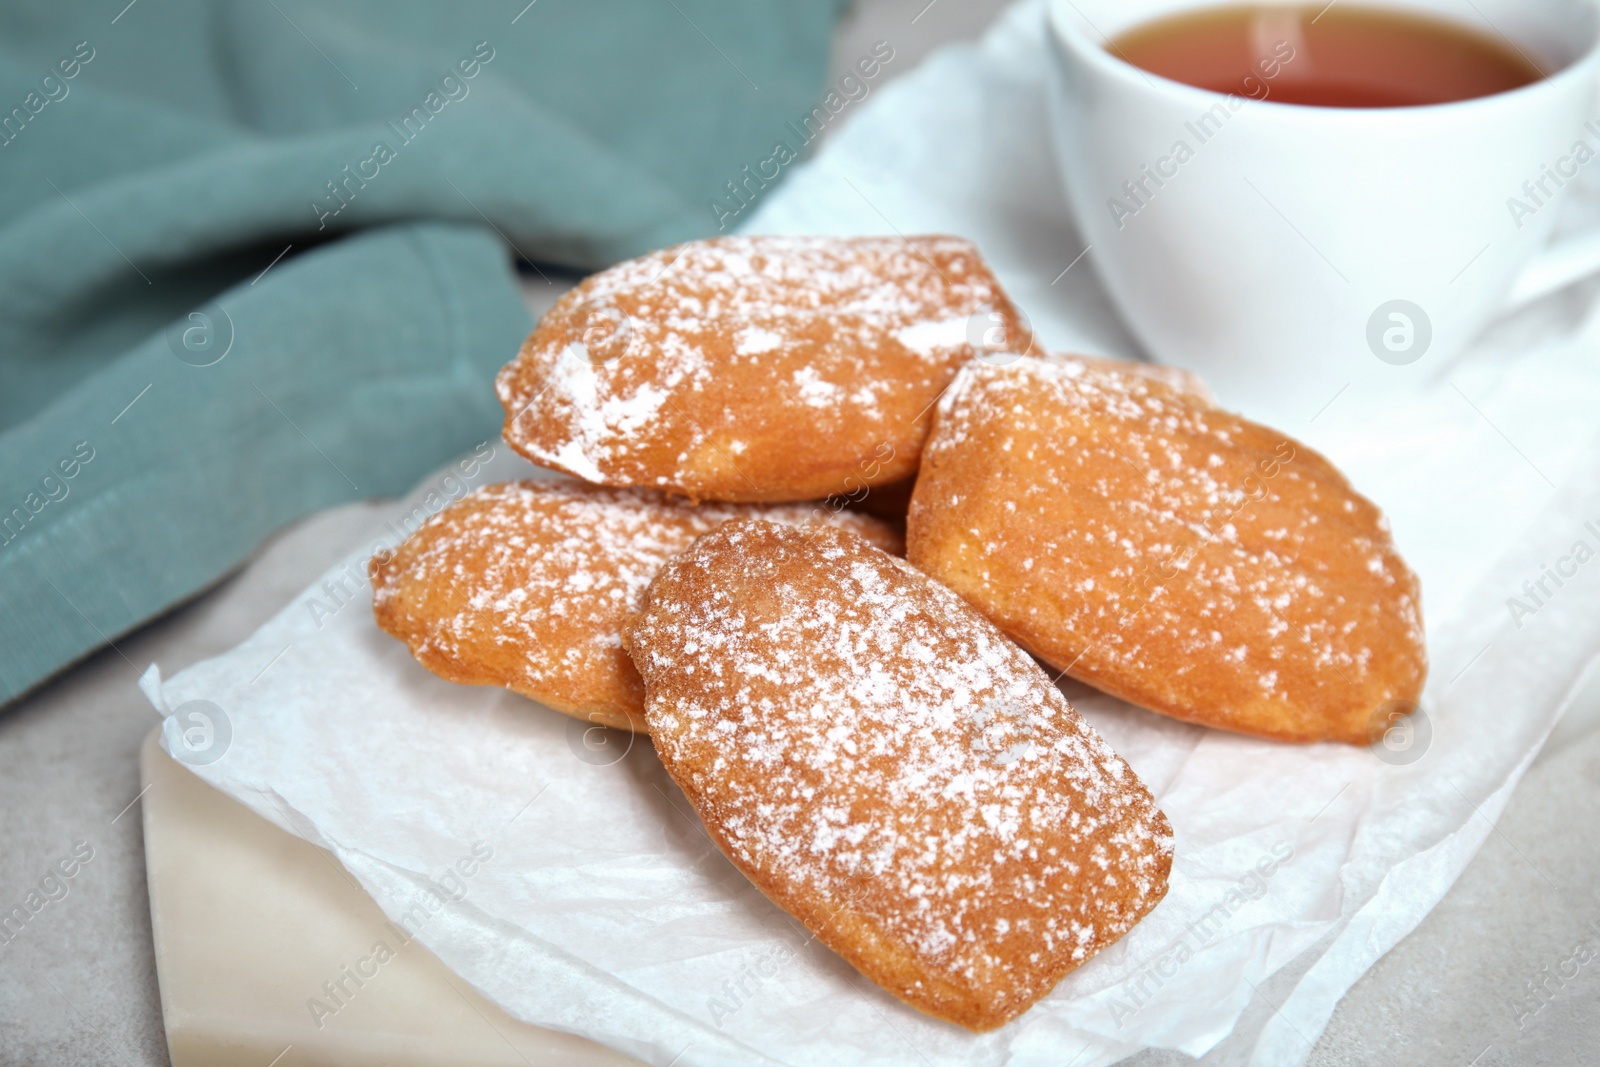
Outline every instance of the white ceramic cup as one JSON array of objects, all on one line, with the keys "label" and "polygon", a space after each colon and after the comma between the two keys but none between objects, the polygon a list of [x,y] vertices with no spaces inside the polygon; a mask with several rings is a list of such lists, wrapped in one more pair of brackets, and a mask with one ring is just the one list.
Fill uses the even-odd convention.
[{"label": "white ceramic cup", "polygon": [[1225,404],[1258,416],[1308,416],[1353,381],[1378,378],[1399,385],[1423,383],[1500,312],[1600,269],[1600,232],[1548,243],[1566,188],[1585,166],[1600,174],[1600,11],[1593,0],[1363,0],[1452,19],[1513,43],[1548,76],[1521,89],[1460,102],[1416,107],[1352,109],[1288,105],[1270,100],[1272,82],[1311,56],[1304,50],[1230,95],[1199,89],[1142,71],[1106,49],[1108,39],[1154,18],[1209,5],[1207,0],[1051,0],[1053,133],[1071,207],[1100,279],[1133,332],[1155,359],[1201,372]]}]

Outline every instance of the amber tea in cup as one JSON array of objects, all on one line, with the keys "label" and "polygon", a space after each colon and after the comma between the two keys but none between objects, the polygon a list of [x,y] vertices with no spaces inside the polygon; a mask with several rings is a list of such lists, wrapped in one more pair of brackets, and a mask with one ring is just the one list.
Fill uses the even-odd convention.
[{"label": "amber tea in cup", "polygon": [[1187,11],[1139,25],[1111,39],[1108,50],[1133,65],[1160,76],[1200,88],[1285,103],[1340,108],[1382,108],[1436,104],[1466,100],[1512,90],[1542,79],[1544,72],[1515,43],[1491,30],[1419,12],[1339,3],[1331,5],[1233,5]]}]

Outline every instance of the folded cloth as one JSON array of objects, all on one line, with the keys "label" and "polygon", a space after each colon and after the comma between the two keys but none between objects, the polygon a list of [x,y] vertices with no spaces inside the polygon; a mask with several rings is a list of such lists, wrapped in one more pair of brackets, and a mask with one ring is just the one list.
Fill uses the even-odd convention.
[{"label": "folded cloth", "polygon": [[498,413],[488,382],[529,327],[501,237],[527,261],[585,269],[719,228],[716,204],[820,92],[834,20],[845,0],[559,4],[514,0],[464,9],[423,3],[185,0],[144,4],[115,9],[13,4],[0,15],[0,537],[0,703],[17,696],[63,666],[219,579],[283,522],[352,497],[396,493],[452,455],[494,434]]}]

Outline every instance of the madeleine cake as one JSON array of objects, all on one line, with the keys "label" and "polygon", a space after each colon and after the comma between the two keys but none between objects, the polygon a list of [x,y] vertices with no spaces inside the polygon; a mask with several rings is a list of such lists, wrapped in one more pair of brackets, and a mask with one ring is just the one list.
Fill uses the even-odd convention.
[{"label": "madeleine cake", "polygon": [[864,238],[739,236],[698,241],[662,250],[597,273],[558,300],[497,379],[506,442],[532,462],[603,485],[657,489],[698,500],[774,502],[817,499],[905,479],[916,471],[934,400],[973,353],[1027,351],[1033,343],[1027,328],[972,244],[950,237]]},{"label": "madeleine cake", "polygon": [[960,594],[1005,632],[1054,668],[1130,702],[1181,719],[1280,740],[1367,743],[1369,724],[1383,708],[1419,698],[1427,668],[1418,581],[1397,553],[1383,516],[1326,459],[1288,436],[1219,409],[1193,390],[1100,362],[1035,359],[997,366],[974,362],[963,370],[941,401],[908,513],[908,559]]},{"label": "madeleine cake", "polygon": [[725,524],[667,563],[651,586],[628,641],[646,686],[645,712],[659,756],[723,852],[764,894],[870,979],[922,1012],[977,1030],[999,1027],[1045,995],[1067,973],[1119,938],[1163,897],[1171,862],[1171,828],[1135,774],[1076,713],[1035,662],[949,590],[847,530],[742,519]]},{"label": "madeleine cake", "polygon": [[890,551],[903,547],[894,528],[872,517],[817,505],[694,505],[655,493],[610,489],[550,477],[486,486],[443,508],[386,558],[375,556],[370,564],[375,618],[382,629],[407,643],[416,659],[437,675],[459,683],[502,686],[579,719],[623,729],[643,730],[643,685],[620,643],[648,585],[663,562],[730,518],[758,515],[782,522],[836,524],[856,531]]}]

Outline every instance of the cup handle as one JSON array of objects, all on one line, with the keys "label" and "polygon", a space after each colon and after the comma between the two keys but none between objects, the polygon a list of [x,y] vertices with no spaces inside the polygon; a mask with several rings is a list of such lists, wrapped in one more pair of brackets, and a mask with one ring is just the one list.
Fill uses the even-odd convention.
[{"label": "cup handle", "polygon": [[1517,308],[1600,271],[1600,230],[1592,230],[1562,239],[1545,248],[1525,266],[1512,285],[1505,302],[1505,310]]}]

